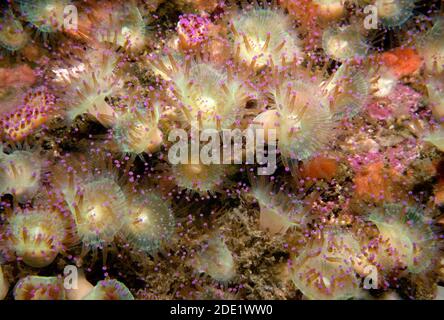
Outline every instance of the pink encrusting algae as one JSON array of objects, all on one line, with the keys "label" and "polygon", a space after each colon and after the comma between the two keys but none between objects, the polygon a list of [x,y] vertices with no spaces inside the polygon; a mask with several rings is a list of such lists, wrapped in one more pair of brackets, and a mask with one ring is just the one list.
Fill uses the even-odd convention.
[{"label": "pink encrusting algae", "polygon": [[[0,15],[0,300],[284,299],[387,299],[394,296],[409,299],[437,299],[444,285],[442,246],[444,198],[444,21],[442,1],[386,0],[262,0],[129,0],[84,1],[21,0],[2,3]],[[77,275],[78,289],[66,285],[67,269]],[[379,12],[376,21],[369,19],[368,4]]]}]

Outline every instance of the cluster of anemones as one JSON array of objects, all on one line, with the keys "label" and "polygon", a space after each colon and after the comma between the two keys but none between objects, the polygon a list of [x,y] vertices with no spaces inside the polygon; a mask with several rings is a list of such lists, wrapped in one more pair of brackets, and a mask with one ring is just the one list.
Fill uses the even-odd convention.
[{"label": "cluster of anemones", "polygon": [[[290,0],[272,4],[221,5],[213,1],[174,0],[189,13],[177,17],[177,23],[161,40],[147,28],[157,17],[151,13],[158,6],[146,7],[135,1],[105,1],[87,6],[75,30],[64,28],[64,9],[72,2],[19,0],[1,19],[0,44],[12,61],[17,54],[22,60],[40,65],[32,71],[19,67],[1,69],[0,109],[0,188],[2,217],[0,242],[5,263],[40,269],[56,263],[58,255],[64,256],[83,268],[91,253],[93,262],[100,251],[105,271],[109,252],[129,250],[133,255],[155,261],[165,255],[172,261],[170,249],[179,241],[185,253],[184,243],[203,230],[209,231],[197,237],[202,244],[191,249],[188,267],[219,285],[229,285],[240,278],[237,250],[222,233],[207,226],[199,230],[172,208],[171,200],[216,202],[238,197],[259,211],[255,232],[268,239],[282,241],[289,260],[279,280],[291,282],[307,299],[343,299],[368,297],[362,283],[374,267],[377,273],[375,280],[384,289],[396,288],[395,279],[433,270],[439,241],[432,224],[435,211],[415,202],[426,202],[415,194],[415,184],[407,176],[422,159],[421,154],[444,151],[442,121],[444,101],[443,86],[443,20],[438,18],[414,46],[410,38],[400,47],[380,53],[368,31],[358,26],[363,22],[364,3],[376,5],[379,25],[388,30],[407,25],[414,13],[414,0],[384,1]],[[186,139],[207,129],[221,136],[223,130],[244,129],[248,132],[276,132],[280,179],[251,177],[252,165],[205,163],[187,156],[188,163],[167,164],[164,152],[171,150],[172,142],[165,139],[171,129],[184,129]],[[14,299],[134,299],[130,289],[105,273],[105,279],[94,286],[81,274],[79,291],[64,289],[60,276],[44,277],[33,274],[20,278],[13,290]],[[408,85],[421,73],[426,77],[425,98]],[[0,299],[7,295],[10,277],[0,265]],[[38,50],[30,39],[30,28],[43,35],[44,46]],[[241,141],[241,160],[255,152]],[[394,143],[387,138],[398,127],[403,133]],[[53,43],[61,35],[69,50]],[[60,125],[70,136],[61,138]],[[249,173],[249,183],[235,181],[243,178]],[[204,217],[205,207],[196,212]],[[269,148],[275,142],[264,139]],[[383,129],[375,133],[378,123]]]}]

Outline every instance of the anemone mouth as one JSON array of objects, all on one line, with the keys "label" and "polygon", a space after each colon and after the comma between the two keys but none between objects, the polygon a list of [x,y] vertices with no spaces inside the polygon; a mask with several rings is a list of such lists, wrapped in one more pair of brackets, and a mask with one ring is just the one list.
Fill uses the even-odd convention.
[{"label": "anemone mouth", "polygon": [[299,116],[294,114],[291,114],[286,117],[287,121],[287,127],[288,125],[289,130],[287,134],[287,138],[291,138],[291,137],[296,135],[296,137],[302,128],[302,120]]},{"label": "anemone mouth", "polygon": [[181,120],[194,127],[196,126],[203,129],[223,129],[230,128],[242,112],[242,106],[246,103],[247,99],[246,91],[242,84],[236,79],[229,79],[227,73],[218,69],[210,64],[202,63],[195,63],[184,73],[180,72],[173,79],[179,106],[178,111],[182,117]]},{"label": "anemone mouth", "polygon": [[207,165],[200,163],[192,164],[194,163],[188,163],[186,164],[182,164],[174,165],[172,169],[176,182],[179,187],[186,189],[195,191],[203,194],[214,191],[220,185],[225,174],[225,166],[215,164],[211,165]]},{"label": "anemone mouth", "polygon": [[[239,110],[237,107],[225,105],[216,97],[205,96],[201,96],[197,95],[194,100],[193,107],[189,116],[187,117],[192,126],[196,126],[201,129],[212,129],[229,128],[234,122],[236,118],[236,115]],[[231,111],[227,109],[232,108]]]},{"label": "anemone mouth", "polygon": [[149,232],[157,231],[154,226],[158,221],[157,221],[156,217],[153,217],[154,214],[153,211],[148,208],[144,208],[144,209],[139,210],[134,216],[130,225],[134,232],[139,232],[145,229]]},{"label": "anemone mouth", "polygon": [[171,209],[161,198],[156,195],[147,195],[146,198],[138,197],[134,200],[135,204],[129,210],[129,214],[124,218],[123,232],[128,240],[135,248],[149,253],[153,253],[159,250],[164,245],[170,241],[174,233],[175,227],[175,218]]},{"label": "anemone mouth", "polygon": [[72,200],[67,199],[72,213],[73,213],[77,227],[77,232],[85,245],[90,246],[99,246],[112,241],[116,233],[120,230],[122,223],[122,219],[125,215],[127,211],[126,202],[126,198],[118,184],[113,179],[101,177],[94,181],[87,182],[81,187],[81,191],[77,192]]},{"label": "anemone mouth", "polygon": [[200,112],[207,114],[214,114],[218,108],[217,109],[217,104],[216,100],[212,97],[206,96],[201,96],[196,98],[196,103],[198,108]]},{"label": "anemone mouth", "polygon": [[354,30],[350,25],[346,27],[334,28],[329,28],[325,30],[322,36],[322,40],[324,51],[333,58],[337,60],[342,62],[356,57],[364,56],[366,52],[367,47],[362,37],[358,31]]},{"label": "anemone mouth", "polygon": [[373,95],[379,98],[387,97],[390,93],[392,93],[398,82],[398,81],[395,75],[387,70],[377,79],[377,80],[371,83],[371,90],[374,92]]}]

